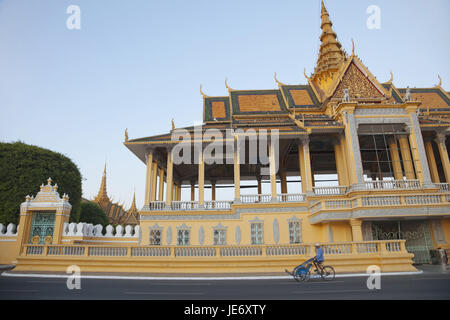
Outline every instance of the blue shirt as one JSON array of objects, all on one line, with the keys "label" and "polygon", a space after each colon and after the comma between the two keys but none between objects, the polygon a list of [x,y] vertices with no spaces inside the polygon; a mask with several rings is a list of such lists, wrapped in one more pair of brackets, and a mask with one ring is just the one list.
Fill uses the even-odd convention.
[{"label": "blue shirt", "polygon": [[323,252],[322,248],[318,248],[316,252],[316,260],[319,262],[323,262],[324,260]]}]

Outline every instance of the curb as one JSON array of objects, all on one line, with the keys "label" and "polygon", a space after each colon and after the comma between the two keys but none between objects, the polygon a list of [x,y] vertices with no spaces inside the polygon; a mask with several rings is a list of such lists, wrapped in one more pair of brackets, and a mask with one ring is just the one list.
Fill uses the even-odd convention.
[{"label": "curb", "polygon": [[[267,280],[288,279],[292,279],[292,276],[235,276],[213,277],[215,276],[207,277],[167,277],[163,276],[159,277],[151,276],[119,276],[97,275],[85,275],[80,277],[83,279],[118,280],[179,280],[187,281],[198,280],[204,281],[207,280]],[[14,273],[5,272],[0,275],[7,277],[18,277],[41,278],[57,278],[66,279],[71,275],[34,274]],[[380,273],[381,276],[393,276],[414,275],[423,274],[422,270],[415,272],[398,272]],[[339,274],[334,277],[336,278],[359,277],[367,277],[374,274],[360,273],[355,274]]]}]

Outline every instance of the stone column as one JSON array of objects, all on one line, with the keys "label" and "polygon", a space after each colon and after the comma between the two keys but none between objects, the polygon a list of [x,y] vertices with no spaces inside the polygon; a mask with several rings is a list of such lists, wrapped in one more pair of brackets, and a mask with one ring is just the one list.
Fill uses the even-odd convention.
[{"label": "stone column", "polygon": [[405,175],[407,180],[411,180],[415,179],[415,175],[411,157],[410,148],[407,137],[405,136],[400,136],[398,139],[400,145],[400,149],[403,162],[403,164],[405,171]]},{"label": "stone column", "polygon": [[212,201],[215,201],[216,199],[216,183],[213,179],[211,182],[211,197]]},{"label": "stone column", "polygon": [[198,175],[199,193],[199,206],[204,206],[204,182],[205,166],[204,159],[203,150],[202,148],[197,152],[199,152],[199,156],[198,158],[199,162],[198,167]]},{"label": "stone column", "polygon": [[276,201],[277,197],[276,178],[276,174],[277,172],[275,155],[274,142],[273,144],[271,140],[269,146],[269,163],[270,171],[271,191],[272,201]]},{"label": "stone column", "polygon": [[145,205],[149,205],[151,199],[152,191],[152,174],[153,152],[149,152],[146,156],[146,164],[147,168],[146,173],[145,195]]},{"label": "stone column", "polygon": [[152,184],[151,191],[151,201],[156,201],[157,187],[157,174],[158,162],[156,159],[152,164],[152,176],[151,180]]},{"label": "stone column", "polygon": [[261,178],[259,175],[257,178],[257,192],[259,195],[262,194],[262,185]]},{"label": "stone column", "polygon": [[164,193],[164,172],[165,172],[164,168],[160,168],[159,171],[159,190],[158,201],[163,201]]},{"label": "stone column", "polygon": [[193,181],[191,181],[191,201],[195,201],[195,182]]},{"label": "stone column", "polygon": [[345,161],[343,158],[343,154],[340,140],[336,140],[338,141],[333,141],[335,158],[336,163],[336,167],[338,178],[338,182],[340,186],[346,186],[348,185],[346,167]]},{"label": "stone column", "polygon": [[281,193],[283,194],[287,194],[288,192],[287,187],[287,183],[286,170],[285,172],[284,170],[280,172],[281,189]]},{"label": "stone column", "polygon": [[352,231],[352,241],[355,242],[363,241],[362,228],[362,220],[360,219],[350,219],[350,223]]},{"label": "stone column", "polygon": [[439,175],[433,148],[432,141],[425,141],[425,148],[429,165],[431,177],[433,183],[439,183],[440,181]]},{"label": "stone column", "polygon": [[235,193],[235,202],[240,202],[240,157],[239,153],[237,140],[235,140],[234,147],[234,162],[233,160],[234,166],[234,175]]},{"label": "stone column", "polygon": [[417,177],[424,187],[434,187],[432,184],[430,172],[427,160],[426,155],[423,139],[417,114],[418,105],[412,104],[408,104],[404,109],[408,112],[410,119],[410,134],[409,138],[415,164]]},{"label": "stone column", "polygon": [[168,150],[167,163],[167,172],[166,193],[166,205],[169,206],[171,205],[173,197],[173,159],[172,150],[170,149]]},{"label": "stone column", "polygon": [[403,175],[400,157],[399,155],[398,148],[396,141],[394,138],[390,138],[388,141],[389,148],[394,177],[395,180],[403,180]]},{"label": "stone column", "polygon": [[343,107],[345,130],[345,135],[348,155],[347,160],[351,169],[350,174],[352,182],[363,186],[364,180],[362,164],[358,135],[356,123],[354,115],[354,109],[356,104],[353,105],[348,107]]},{"label": "stone column", "polygon": [[446,138],[445,134],[441,133],[438,133],[436,137],[436,141],[438,148],[441,160],[442,165],[447,183],[450,183],[450,167],[448,153],[446,146]]},{"label": "stone column", "polygon": [[302,193],[311,193],[313,190],[313,180],[312,176],[310,159],[309,142],[309,138],[305,138],[299,146],[299,162],[300,170],[302,185]]}]

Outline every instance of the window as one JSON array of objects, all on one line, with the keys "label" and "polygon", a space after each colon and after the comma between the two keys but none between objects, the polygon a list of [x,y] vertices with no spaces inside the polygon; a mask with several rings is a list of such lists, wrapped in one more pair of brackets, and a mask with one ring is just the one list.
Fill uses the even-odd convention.
[{"label": "window", "polygon": [[177,235],[177,244],[180,245],[189,245],[190,243],[190,230],[178,230]]},{"label": "window", "polygon": [[224,229],[216,229],[213,231],[214,245],[225,245],[226,243],[226,230]]},{"label": "window", "polygon": [[157,229],[152,229],[154,230],[150,230],[150,245],[161,245],[161,230]]},{"label": "window", "polygon": [[289,240],[291,244],[301,243],[301,226],[299,221],[291,221],[293,222],[289,222]]},{"label": "window", "polygon": [[259,244],[263,244],[264,240],[263,235],[263,223],[258,222],[256,223],[251,223],[251,244],[255,245]]}]

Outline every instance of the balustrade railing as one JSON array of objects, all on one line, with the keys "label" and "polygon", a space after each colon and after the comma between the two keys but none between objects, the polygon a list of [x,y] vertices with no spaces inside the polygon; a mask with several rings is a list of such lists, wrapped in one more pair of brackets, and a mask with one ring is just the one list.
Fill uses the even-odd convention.
[{"label": "balustrade railing", "polygon": [[362,205],[365,206],[387,206],[400,205],[401,203],[401,197],[399,196],[371,196],[369,197],[362,197]]},{"label": "balustrade railing", "polygon": [[271,194],[253,194],[249,195],[241,195],[240,198],[241,203],[268,203],[272,201],[272,198]]},{"label": "balustrade railing", "polygon": [[166,208],[166,204],[165,201],[153,201],[149,203],[149,206],[150,210],[164,210]]},{"label": "balustrade railing", "polygon": [[419,180],[380,180],[376,181],[365,181],[365,189],[386,189],[390,190],[401,189],[418,189],[420,188],[420,184]]},{"label": "balustrade railing", "polygon": [[172,201],[171,205],[171,209],[174,210],[190,210],[199,209],[199,205],[198,201]]},{"label": "balustrade railing", "polygon": [[232,206],[233,201],[228,201],[216,200],[214,201],[205,201],[204,205],[204,209],[211,210],[230,210]]},{"label": "balustrade railing", "polygon": [[414,195],[410,196],[405,196],[405,203],[408,204],[437,204],[441,203],[441,199],[440,195]]},{"label": "balustrade railing", "polygon": [[330,187],[313,187],[313,191],[315,195],[342,195],[346,193],[348,189],[348,187],[346,186],[332,186]]},{"label": "balustrade railing", "polygon": [[302,202],[306,201],[305,194],[278,194],[277,197],[277,201],[280,202]]},{"label": "balustrade railing", "polygon": [[450,184],[448,183],[435,183],[435,184],[439,189],[440,192],[449,192],[450,188],[449,187]]},{"label": "balustrade railing", "polygon": [[[280,256],[309,256],[314,255],[314,244],[298,244],[262,245],[189,246],[125,246],[121,247],[78,245],[25,245],[23,254],[29,256],[56,256],[113,257],[123,258],[128,257],[166,257],[170,258],[185,257],[211,257],[215,258],[226,257]],[[384,252],[385,254],[402,252],[406,253],[405,240],[388,240],[384,241],[367,241],[357,242],[327,243],[321,244],[325,255],[374,254]]]},{"label": "balustrade railing", "polygon": [[352,207],[352,201],[350,200],[328,200],[324,202],[325,205],[323,206],[327,209],[347,209]]}]

